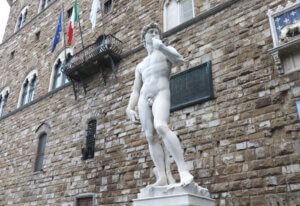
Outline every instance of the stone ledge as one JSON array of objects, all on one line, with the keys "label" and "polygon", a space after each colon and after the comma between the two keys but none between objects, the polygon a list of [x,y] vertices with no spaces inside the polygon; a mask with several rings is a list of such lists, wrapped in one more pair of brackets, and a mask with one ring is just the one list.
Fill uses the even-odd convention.
[{"label": "stone ledge", "polygon": [[192,194],[190,194],[184,193],[186,194],[170,195],[157,197],[149,198],[137,199],[133,200],[133,206],[215,206],[215,200],[205,197]]}]

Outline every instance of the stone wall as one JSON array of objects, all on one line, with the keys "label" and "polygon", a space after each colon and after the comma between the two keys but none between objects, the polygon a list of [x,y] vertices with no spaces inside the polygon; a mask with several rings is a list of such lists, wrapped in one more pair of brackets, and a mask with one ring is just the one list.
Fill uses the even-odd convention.
[{"label": "stone wall", "polygon": [[[49,8],[37,16],[38,2],[17,0],[12,6],[9,23],[7,27],[5,39],[0,48],[1,60],[0,89],[9,85],[8,115],[0,120],[0,205],[72,205],[76,195],[84,193],[94,193],[98,205],[129,205],[141,188],[154,182],[153,164],[148,151],[146,139],[139,126],[134,125],[125,118],[125,111],[133,82],[135,66],[147,55],[145,50],[136,52],[123,59],[118,65],[118,83],[110,73],[105,86],[100,73],[89,79],[86,96],[80,88],[79,99],[75,101],[72,86],[68,85],[52,93],[48,93],[51,72],[54,61],[63,48],[62,43],[58,44],[53,55],[50,50],[60,8],[59,1],[55,1]],[[185,158],[197,182],[210,190],[218,205],[244,205],[259,206],[296,205],[300,204],[300,167],[299,163],[300,143],[300,125],[296,109],[295,101],[300,99],[300,83],[299,72],[283,76],[278,74],[268,50],[273,47],[269,23],[266,14],[268,10],[286,2],[277,0],[253,1],[240,0],[229,7],[165,38],[164,42],[175,47],[185,58],[185,66],[173,68],[172,73],[176,73],[211,60],[215,99],[171,113],[170,124],[171,128],[176,131],[184,148]],[[126,53],[141,46],[140,30],[146,24],[154,20],[162,23],[162,1],[140,0],[136,1],[120,0],[115,2],[112,13],[108,14],[105,19],[106,32],[114,35],[123,42],[123,52]],[[21,84],[29,71],[38,68],[38,78],[35,96],[36,101],[16,111]],[[89,21],[90,2],[79,2],[79,9],[85,45],[93,43],[102,32],[99,14],[95,33],[91,33],[91,25]],[[93,118],[97,119],[96,150],[94,159],[82,161],[81,148],[85,147],[85,132],[88,121]],[[43,172],[34,172],[34,167],[38,143],[37,131],[41,124],[48,125],[50,132],[47,137]],[[12,37],[17,14],[26,3],[30,4],[28,16],[28,24]],[[224,1],[202,1],[195,1],[197,15],[203,14]],[[81,50],[78,25],[76,25],[73,47],[74,53]],[[35,32],[41,30],[40,41],[35,42]],[[16,51],[14,59],[10,60],[10,53],[12,49]],[[65,2],[65,9],[72,7],[72,2]],[[174,175],[178,179],[175,165],[173,165]]]}]

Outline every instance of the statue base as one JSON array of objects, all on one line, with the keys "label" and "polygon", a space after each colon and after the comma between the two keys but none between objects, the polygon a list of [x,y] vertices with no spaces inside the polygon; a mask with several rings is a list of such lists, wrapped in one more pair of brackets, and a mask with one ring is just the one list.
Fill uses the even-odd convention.
[{"label": "statue base", "polygon": [[208,190],[199,186],[194,182],[193,182],[186,186],[182,186],[181,184],[176,184],[165,186],[152,186],[150,185],[143,189],[141,191],[138,195],[138,199],[133,199],[133,206],[191,206],[215,206],[215,200],[211,199]]}]

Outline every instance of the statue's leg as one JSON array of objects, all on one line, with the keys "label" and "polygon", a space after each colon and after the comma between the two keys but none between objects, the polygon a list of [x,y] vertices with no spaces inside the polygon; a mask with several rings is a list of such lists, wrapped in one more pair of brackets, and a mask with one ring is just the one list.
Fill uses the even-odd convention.
[{"label": "statue's leg", "polygon": [[165,145],[164,145],[163,149],[165,157],[165,161],[166,173],[168,181],[168,184],[175,184],[176,182],[174,178],[173,177],[171,170],[171,161],[170,154],[167,149]]},{"label": "statue's leg", "polygon": [[158,176],[156,183],[154,183],[154,186],[160,186],[167,185],[167,179],[165,170],[164,153],[158,137],[159,136],[154,136],[153,118],[151,109],[148,104],[146,100],[144,98],[140,97],[138,105],[139,113],[139,115],[142,127],[145,133],[149,146],[149,148],[150,154],[155,165],[157,170]]},{"label": "statue's leg", "polygon": [[170,105],[170,93],[168,90],[164,90],[159,92],[154,101],[152,108],[154,119],[154,125],[155,129],[157,132],[162,138],[166,147],[174,159],[178,167],[179,172],[182,185],[186,185],[192,182],[193,178],[194,177],[190,174],[184,161],[183,151],[177,136],[169,129],[168,125]]}]

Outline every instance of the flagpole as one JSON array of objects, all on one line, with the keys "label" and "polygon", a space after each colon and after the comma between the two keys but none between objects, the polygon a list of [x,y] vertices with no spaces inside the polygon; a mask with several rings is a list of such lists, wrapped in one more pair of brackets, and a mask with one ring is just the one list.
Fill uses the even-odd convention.
[{"label": "flagpole", "polygon": [[83,50],[84,58],[84,62],[86,62],[85,49],[83,41],[82,32],[81,27],[79,13],[78,16],[79,28],[80,32],[81,40]]},{"label": "flagpole", "polygon": [[62,11],[63,25],[62,24],[63,28],[63,35],[64,39],[63,37],[64,51],[65,56],[64,67],[67,60],[66,50],[65,37],[65,24],[64,9],[64,5],[62,2]]}]

